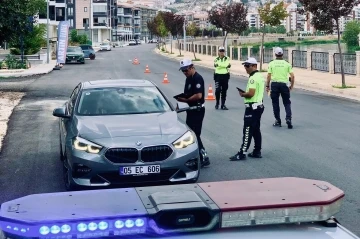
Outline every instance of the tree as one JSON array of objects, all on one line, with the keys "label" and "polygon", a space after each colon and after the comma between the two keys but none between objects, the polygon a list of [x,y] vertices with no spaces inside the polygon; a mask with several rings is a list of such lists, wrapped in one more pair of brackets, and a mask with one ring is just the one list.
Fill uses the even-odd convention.
[{"label": "tree", "polygon": [[199,29],[198,28],[195,23],[191,23],[186,29],[187,35],[193,37],[191,41],[192,45],[192,49],[194,56],[194,60],[196,60],[197,59],[195,54],[194,43],[194,38],[196,35]]},{"label": "tree", "polygon": [[276,33],[281,34],[285,34],[286,32],[286,28],[282,25],[280,25],[276,27]]},{"label": "tree", "polygon": [[[177,38],[177,40],[179,48],[179,54],[181,57],[181,51],[179,35],[182,35],[183,31],[184,17],[179,15],[176,15],[172,13],[164,13],[162,16],[165,23],[165,25],[169,32],[170,32],[172,36],[171,40],[175,35]],[[172,43],[171,45],[171,54],[172,52]]]},{"label": "tree", "polygon": [[272,7],[270,2],[268,2],[263,6],[258,9],[258,10],[260,17],[260,21],[261,21],[263,25],[262,32],[262,37],[260,51],[260,71],[262,70],[263,56],[263,52],[264,40],[266,32],[266,27],[274,27],[280,25],[282,20],[283,20],[289,15],[284,7],[284,2],[281,2],[273,7]]},{"label": "tree", "polygon": [[23,45],[24,52],[25,55],[32,55],[37,53],[40,51],[41,47],[45,45],[46,43],[44,36],[46,32],[46,25],[44,24],[40,24],[33,27],[32,31],[25,33],[23,39],[23,44],[22,43],[20,38],[13,40],[11,40],[10,44],[11,50],[11,54],[20,55],[22,46]]},{"label": "tree", "polygon": [[152,38],[155,36],[159,36],[158,35],[157,29],[158,31],[156,24],[155,19],[154,19],[147,21],[147,27],[150,33]]},{"label": "tree", "polygon": [[338,48],[340,56],[341,72],[342,78],[342,87],[346,88],[343,60],[342,50],[340,43],[340,30],[339,19],[350,14],[355,5],[359,4],[359,0],[304,0],[299,0],[303,7],[303,8],[298,11],[301,13],[308,13],[308,12],[312,14],[311,24],[318,30],[324,31],[327,33],[333,33],[335,29],[337,33],[337,40]]},{"label": "tree", "polygon": [[[164,17],[164,13],[162,12],[160,12],[154,19],[155,24],[157,29],[157,33],[160,38],[161,42],[163,41],[161,40],[167,36],[168,36],[169,30],[166,26],[165,24]],[[165,45],[165,50],[166,48],[166,43]]]},{"label": "tree", "polygon": [[217,5],[208,11],[209,16],[208,16],[210,23],[226,32],[223,44],[224,46],[228,33],[240,33],[245,31],[248,27],[248,21],[246,20],[247,14],[247,10],[246,6],[242,3],[233,3],[229,4]]},{"label": "tree", "polygon": [[37,18],[35,17],[37,14],[46,12],[46,0],[2,0],[0,4],[0,43],[7,41],[7,42],[16,41],[22,36],[30,31],[33,25],[33,24],[37,22]]},{"label": "tree", "polygon": [[360,34],[360,22],[358,21],[351,21],[346,24],[345,29],[343,35],[343,39],[349,49],[360,46],[359,45],[359,39],[358,35]]}]

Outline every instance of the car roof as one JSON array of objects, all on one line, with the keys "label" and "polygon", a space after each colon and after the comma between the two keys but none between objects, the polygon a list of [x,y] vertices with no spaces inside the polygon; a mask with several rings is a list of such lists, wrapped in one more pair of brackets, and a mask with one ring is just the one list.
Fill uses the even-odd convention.
[{"label": "car roof", "polygon": [[110,80],[99,80],[83,82],[83,88],[86,89],[98,88],[115,87],[139,87],[156,86],[154,83],[148,80],[140,79],[114,79]]}]

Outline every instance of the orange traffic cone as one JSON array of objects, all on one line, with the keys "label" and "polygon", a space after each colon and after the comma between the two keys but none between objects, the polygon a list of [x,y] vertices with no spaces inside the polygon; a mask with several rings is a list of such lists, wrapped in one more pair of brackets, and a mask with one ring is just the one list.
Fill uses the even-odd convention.
[{"label": "orange traffic cone", "polygon": [[213,92],[212,85],[210,84],[208,91],[208,96],[204,99],[207,100],[215,100],[215,98]]},{"label": "orange traffic cone", "polygon": [[136,65],[140,64],[140,63],[136,57],[133,61],[133,64]]},{"label": "orange traffic cone", "polygon": [[144,73],[151,73],[149,69],[148,65],[146,65],[146,68]]},{"label": "orange traffic cone", "polygon": [[167,84],[165,83],[170,83],[167,76],[167,75],[166,71],[164,74],[164,78],[162,83]]}]

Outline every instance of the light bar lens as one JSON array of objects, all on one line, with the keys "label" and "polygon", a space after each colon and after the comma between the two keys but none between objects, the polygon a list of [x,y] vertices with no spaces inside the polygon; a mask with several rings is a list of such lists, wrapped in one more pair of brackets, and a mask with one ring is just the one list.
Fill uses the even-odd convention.
[{"label": "light bar lens", "polygon": [[130,218],[106,220],[96,220],[85,222],[81,222],[55,223],[47,225],[33,226],[27,226],[15,223],[6,222],[2,222],[0,226],[6,232],[13,235],[19,235],[25,238],[29,238],[33,237],[55,239],[66,238],[70,237],[74,238],[94,238],[105,237],[115,235],[115,236],[124,235],[133,235],[145,233],[147,228],[147,218]]},{"label": "light bar lens", "polygon": [[308,222],[323,221],[328,219],[335,214],[339,212],[341,207],[342,199],[341,199],[331,204],[320,206],[314,206],[296,207],[288,208],[266,209],[254,210],[242,211],[226,212],[222,213],[221,224],[221,228],[237,227],[255,225],[263,225],[278,224],[287,223]]}]

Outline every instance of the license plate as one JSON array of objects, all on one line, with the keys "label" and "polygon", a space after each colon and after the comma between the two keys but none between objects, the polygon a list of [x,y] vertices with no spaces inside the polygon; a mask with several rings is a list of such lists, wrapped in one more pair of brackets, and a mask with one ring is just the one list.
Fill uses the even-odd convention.
[{"label": "license plate", "polygon": [[120,175],[132,175],[151,174],[155,174],[160,173],[160,165],[148,165],[144,166],[139,166],[121,167],[120,170]]},{"label": "license plate", "polygon": [[75,60],[70,61],[73,63],[74,63],[78,62]]}]

